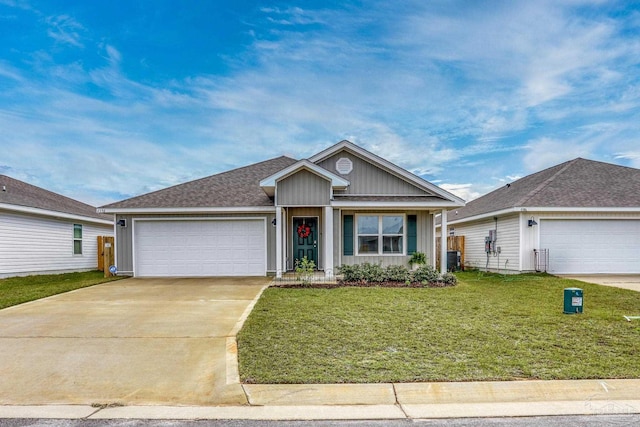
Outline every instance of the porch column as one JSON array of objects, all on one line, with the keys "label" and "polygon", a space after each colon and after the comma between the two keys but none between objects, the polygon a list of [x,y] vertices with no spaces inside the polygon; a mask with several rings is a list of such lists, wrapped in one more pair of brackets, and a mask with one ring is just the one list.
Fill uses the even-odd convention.
[{"label": "porch column", "polygon": [[282,235],[284,228],[282,212],[282,208],[276,206],[276,228],[275,226],[276,233],[276,278],[281,278],[283,273],[283,237]]},{"label": "porch column", "polygon": [[447,229],[447,210],[442,208],[441,217],[441,239],[440,270],[442,274],[447,273],[447,238],[448,234]]},{"label": "porch column", "polygon": [[327,205],[324,209],[324,221],[323,228],[324,240],[323,244],[324,264],[325,277],[329,278],[333,277],[334,273],[333,247],[334,243],[333,239],[334,233],[333,226],[334,228],[333,219],[333,208]]}]

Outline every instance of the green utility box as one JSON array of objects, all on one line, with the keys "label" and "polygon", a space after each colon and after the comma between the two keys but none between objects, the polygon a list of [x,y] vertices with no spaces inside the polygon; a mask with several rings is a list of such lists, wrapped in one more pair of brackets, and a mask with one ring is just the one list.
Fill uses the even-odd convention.
[{"label": "green utility box", "polygon": [[564,288],[564,314],[570,314],[583,313],[583,290],[578,288]]}]

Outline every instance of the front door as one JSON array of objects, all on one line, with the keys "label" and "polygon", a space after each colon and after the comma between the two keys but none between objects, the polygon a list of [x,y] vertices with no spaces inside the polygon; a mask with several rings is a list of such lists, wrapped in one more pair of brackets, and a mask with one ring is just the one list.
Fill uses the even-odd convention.
[{"label": "front door", "polygon": [[308,260],[313,260],[317,269],[318,263],[318,234],[317,225],[318,221],[316,217],[295,217],[293,220],[293,249],[294,267],[295,269],[296,262],[306,256]]}]

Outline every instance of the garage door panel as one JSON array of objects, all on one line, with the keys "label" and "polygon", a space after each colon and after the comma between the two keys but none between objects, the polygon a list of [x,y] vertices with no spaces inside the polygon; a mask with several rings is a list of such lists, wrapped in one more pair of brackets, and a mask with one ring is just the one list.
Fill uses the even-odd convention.
[{"label": "garage door panel", "polygon": [[238,220],[198,220],[176,221],[136,221],[135,232],[136,276],[215,276],[248,275],[261,276],[266,274],[266,260],[265,256],[266,244],[264,220],[242,219]]},{"label": "garage door panel", "polygon": [[540,248],[549,250],[549,272],[561,274],[618,273],[640,273],[640,220],[560,220],[542,219],[540,225]]}]

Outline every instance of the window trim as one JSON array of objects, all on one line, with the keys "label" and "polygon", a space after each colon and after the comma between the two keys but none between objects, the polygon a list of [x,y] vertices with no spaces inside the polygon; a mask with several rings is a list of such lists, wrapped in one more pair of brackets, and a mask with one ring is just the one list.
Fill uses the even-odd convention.
[{"label": "window trim", "polygon": [[[82,224],[74,223],[72,229],[72,254],[75,256],[83,256],[83,226]],[[80,253],[76,252],[76,242],[80,242]],[[76,227],[79,227],[80,233],[80,238],[76,237]]]},{"label": "window trim", "polygon": [[[381,256],[385,257],[392,256],[406,256],[407,252],[407,215],[404,213],[363,213],[354,215],[354,236],[355,256]],[[359,217],[373,216],[378,218],[378,234],[367,234],[369,233],[360,234],[358,231]],[[401,234],[383,234],[383,217],[401,217],[403,222]],[[378,240],[378,253],[361,253],[360,251],[359,236],[377,236]],[[402,236],[402,252],[398,253],[384,253],[384,236]]]}]

